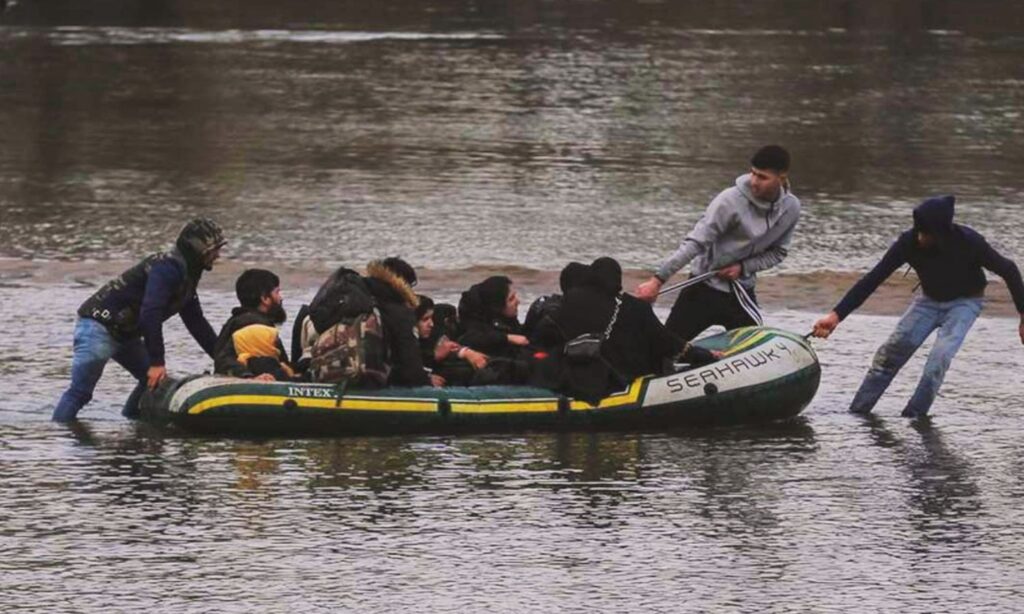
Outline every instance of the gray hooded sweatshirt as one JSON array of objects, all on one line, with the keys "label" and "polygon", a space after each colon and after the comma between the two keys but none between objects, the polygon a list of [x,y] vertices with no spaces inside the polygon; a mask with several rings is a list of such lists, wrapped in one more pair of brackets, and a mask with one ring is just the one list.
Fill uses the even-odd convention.
[{"label": "gray hooded sweatshirt", "polygon": [[[739,282],[747,289],[754,289],[757,272],[776,266],[787,256],[787,249],[799,217],[801,205],[799,199],[785,188],[776,202],[769,202],[754,198],[750,188],[750,174],[744,174],[737,178],[734,186],[723,191],[714,198],[703,215],[675,252],[660,265],[655,274],[665,282],[692,260],[691,273],[697,275],[739,262],[743,266]],[[725,292],[732,291],[728,281],[714,277],[705,282],[718,290]]]}]

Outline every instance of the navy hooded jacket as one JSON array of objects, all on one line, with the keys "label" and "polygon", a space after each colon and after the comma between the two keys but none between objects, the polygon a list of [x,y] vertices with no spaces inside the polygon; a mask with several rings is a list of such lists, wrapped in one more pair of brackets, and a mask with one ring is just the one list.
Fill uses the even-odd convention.
[{"label": "navy hooded jacket", "polygon": [[[895,270],[907,263],[917,272],[924,295],[933,300],[942,302],[961,298],[982,296],[987,282],[982,269],[986,269],[1000,276],[1006,282],[1018,312],[1024,314],[1024,284],[1019,270],[1013,262],[1001,255],[987,243],[983,236],[969,227],[953,223],[955,199],[952,195],[927,199],[913,211],[914,227],[902,233],[876,266],[852,287],[834,309],[842,320],[857,309]],[[937,244],[928,248],[919,247],[916,238],[917,231],[923,231],[937,238]]]}]

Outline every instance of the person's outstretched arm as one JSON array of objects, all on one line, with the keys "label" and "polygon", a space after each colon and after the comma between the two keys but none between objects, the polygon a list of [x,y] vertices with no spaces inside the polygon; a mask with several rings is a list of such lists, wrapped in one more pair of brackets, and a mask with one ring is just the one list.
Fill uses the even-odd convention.
[{"label": "person's outstretched arm", "polygon": [[826,338],[832,333],[841,321],[854,311],[896,270],[906,262],[906,250],[908,246],[908,241],[914,241],[912,233],[905,233],[892,245],[880,261],[851,288],[833,310],[821,318],[816,322],[812,333],[815,337]]},{"label": "person's outstretched arm", "polygon": [[662,262],[652,277],[638,286],[634,294],[639,298],[654,303],[663,284],[698,255],[706,251],[730,227],[730,213],[727,208],[723,192],[711,202],[701,218],[672,255]]},{"label": "person's outstretched arm", "polygon": [[1007,286],[1019,315],[1018,331],[1022,344],[1024,344],[1024,282],[1019,269],[1013,261],[1001,255],[993,248],[979,235],[980,243],[981,264],[985,268],[1000,276]]}]

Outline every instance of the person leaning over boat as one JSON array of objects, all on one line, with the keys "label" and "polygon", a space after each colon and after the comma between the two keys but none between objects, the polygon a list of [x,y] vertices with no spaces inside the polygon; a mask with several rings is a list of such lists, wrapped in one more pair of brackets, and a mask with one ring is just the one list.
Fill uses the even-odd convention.
[{"label": "person leaning over boat", "polygon": [[262,269],[247,269],[237,278],[235,287],[240,306],[233,309],[231,316],[222,328],[216,342],[214,354],[214,371],[218,374],[267,381],[295,379],[295,372],[288,363],[288,357],[276,327],[286,321],[279,279],[273,272]]},{"label": "person leaning over boat", "polygon": [[847,316],[855,310],[895,271],[904,264],[909,264],[918,275],[922,294],[913,301],[886,342],[879,348],[865,377],[851,403],[850,412],[866,414],[870,412],[898,372],[932,332],[938,329],[936,341],[930,352],[917,388],[902,412],[906,418],[927,415],[953,358],[982,309],[984,289],[987,283],[983,268],[1004,278],[1020,316],[1018,332],[1024,344],[1024,283],[1016,265],[989,245],[984,237],[971,228],[953,223],[955,199],[951,194],[927,199],[913,210],[913,227],[900,235],[877,264],[851,288],[833,310],[815,323],[813,333],[816,337],[827,338]]},{"label": "person leaning over boat", "polygon": [[177,313],[197,343],[212,357],[217,336],[203,313],[197,293],[197,286],[203,272],[212,268],[225,242],[221,227],[207,218],[195,218],[185,225],[170,250],[149,256],[100,288],[80,306],[75,330],[70,386],[63,394],[54,410],[52,420],[62,422],[73,421],[82,407],[90,401],[107,362],[112,358],[140,382],[124,407],[124,415],[134,418],[138,398],[147,386],[154,389],[166,376],[165,350],[162,327],[164,321]]},{"label": "person leaning over boat", "polygon": [[401,258],[390,257],[380,261],[373,261],[368,264],[364,280],[380,311],[385,340],[387,344],[390,369],[388,384],[394,386],[429,386],[437,384],[431,381],[424,366],[415,334],[416,318],[414,311],[418,304],[418,299],[413,289],[418,280],[414,268]]},{"label": "person leaning over boat", "polygon": [[789,244],[801,210],[800,200],[789,190],[788,174],[791,158],[785,149],[776,145],[768,145],[758,150],[751,160],[751,171],[737,178],[734,186],[723,191],[714,198],[701,218],[673,254],[662,263],[651,278],[637,287],[636,296],[653,304],[665,282],[691,261],[691,274],[695,276],[716,271],[709,279],[680,291],[665,324],[669,330],[688,341],[712,325],[722,325],[727,329],[762,324],[754,293],[757,273],[778,265],[787,256]]}]

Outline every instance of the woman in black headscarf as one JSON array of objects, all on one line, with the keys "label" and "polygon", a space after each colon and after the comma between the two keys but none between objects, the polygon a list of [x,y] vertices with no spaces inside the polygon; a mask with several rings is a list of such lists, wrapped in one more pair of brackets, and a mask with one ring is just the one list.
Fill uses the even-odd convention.
[{"label": "woman in black headscarf", "polygon": [[462,333],[458,339],[459,343],[486,354],[491,357],[515,357],[520,349],[528,345],[528,339],[521,334],[521,328],[518,318],[519,299],[512,281],[506,276],[492,276],[472,287],[462,294],[459,304],[459,317]]}]

